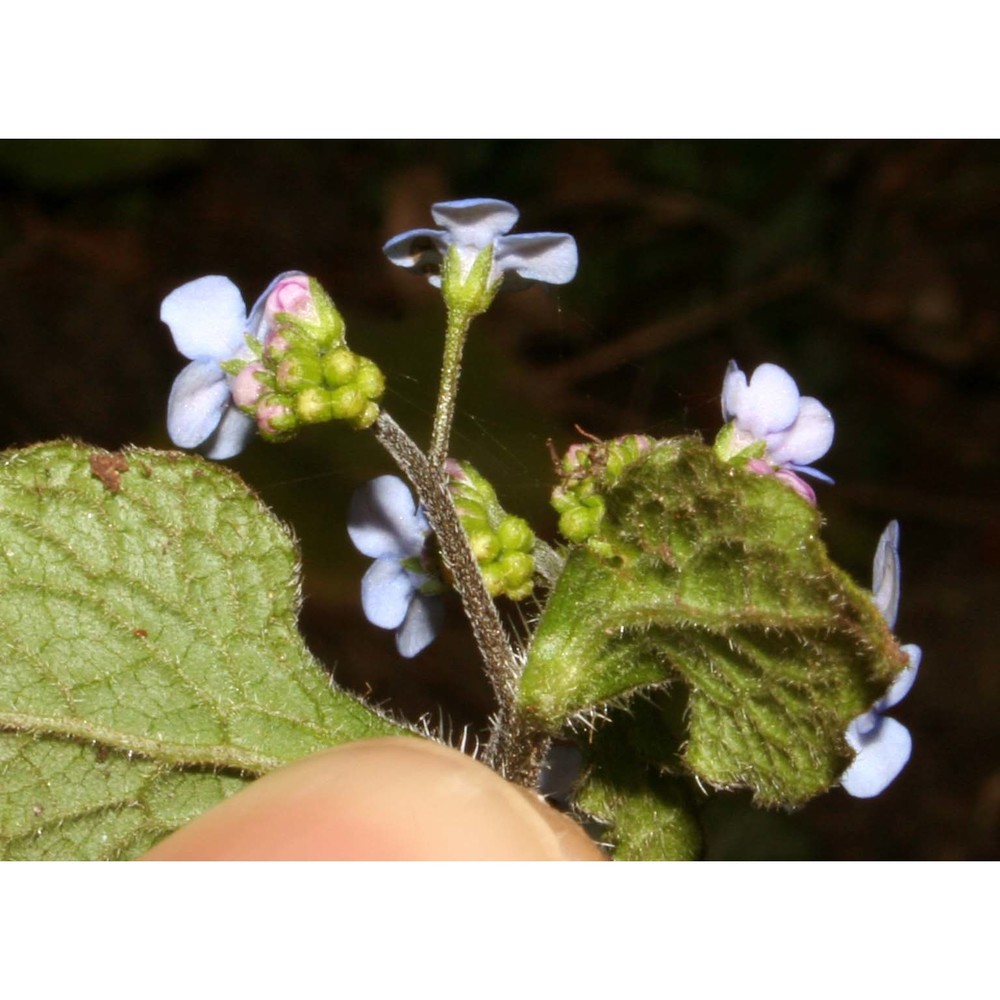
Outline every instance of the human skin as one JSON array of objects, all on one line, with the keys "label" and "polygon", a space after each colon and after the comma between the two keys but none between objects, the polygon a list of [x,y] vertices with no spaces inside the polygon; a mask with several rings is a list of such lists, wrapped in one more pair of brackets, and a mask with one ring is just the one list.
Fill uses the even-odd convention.
[{"label": "human skin", "polygon": [[603,860],[604,856],[577,824],[545,803],[537,794],[508,782],[483,765],[457,751],[424,739],[392,737],[354,743],[322,751],[270,773],[167,837],[143,857],[148,860]]}]

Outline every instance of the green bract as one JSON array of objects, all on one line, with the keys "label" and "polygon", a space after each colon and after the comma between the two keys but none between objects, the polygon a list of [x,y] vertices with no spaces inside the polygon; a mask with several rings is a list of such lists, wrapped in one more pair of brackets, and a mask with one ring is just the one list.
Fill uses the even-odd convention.
[{"label": "green bract", "polygon": [[122,858],[134,856],[249,781],[286,762],[335,744],[403,731],[337,688],[305,647],[296,628],[299,594],[297,554],[289,533],[231,472],[190,455],[139,449],[114,454],[63,441],[5,453],[0,458],[0,826],[0,855],[21,858]]},{"label": "green bract", "polygon": [[662,712],[665,737],[683,719],[673,741],[674,755],[641,751],[652,773],[683,769],[705,784],[723,788],[750,787],[760,805],[798,805],[833,785],[853,756],[843,737],[849,722],[881,696],[906,661],[867,591],[853,583],[829,558],[819,537],[820,517],[814,508],[783,483],[723,462],[698,439],[676,439],[658,443],[607,482],[594,470],[594,493],[604,500],[604,514],[591,540],[571,552],[541,618],[531,646],[520,689],[521,708],[543,729],[558,735],[573,718],[588,719],[609,705],[626,705],[634,695],[656,689],[666,691],[673,708]]}]

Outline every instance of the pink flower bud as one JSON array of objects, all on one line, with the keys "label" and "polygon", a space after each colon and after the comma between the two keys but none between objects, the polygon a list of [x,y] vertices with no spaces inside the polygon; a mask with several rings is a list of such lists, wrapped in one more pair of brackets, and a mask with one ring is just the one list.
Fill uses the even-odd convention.
[{"label": "pink flower bud", "polygon": [[263,354],[266,359],[273,362],[281,359],[290,350],[290,344],[280,328],[278,329],[272,328],[267,331],[264,337],[263,344]]},{"label": "pink flower bud", "polygon": [[304,275],[294,275],[280,281],[271,292],[265,304],[264,313],[264,325],[270,331],[276,326],[275,316],[279,313],[287,313],[299,318],[310,324],[317,324],[320,318],[311,293],[309,276]]},{"label": "pink flower bud", "polygon": [[246,365],[234,379],[231,387],[232,397],[235,405],[242,408],[256,405],[264,390],[264,385],[257,379],[256,374],[265,370],[263,365],[258,362],[253,362]]},{"label": "pink flower bud", "polygon": [[256,420],[260,432],[265,435],[272,435],[279,434],[286,429],[287,418],[291,416],[291,410],[283,404],[272,402],[261,402],[258,406],[256,413]]}]

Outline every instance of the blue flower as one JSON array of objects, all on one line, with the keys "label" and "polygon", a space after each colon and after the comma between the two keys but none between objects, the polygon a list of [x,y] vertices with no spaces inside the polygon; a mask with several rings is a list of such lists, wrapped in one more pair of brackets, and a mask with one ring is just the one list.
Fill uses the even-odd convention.
[{"label": "blue flower", "polygon": [[221,367],[219,363],[234,359],[249,360],[252,356],[245,340],[247,334],[259,342],[263,339],[264,307],[269,294],[279,282],[300,272],[286,272],[275,279],[255,304],[248,318],[241,292],[227,277],[213,275],[196,279],[171,292],[161,303],[160,319],[169,327],[177,349],[191,361],[174,380],[168,403],[167,427],[172,441],[181,448],[202,447],[208,458],[229,459],[242,450],[253,431],[254,420],[234,406],[231,392],[233,380]]},{"label": "blue flower", "polygon": [[[876,797],[895,779],[909,760],[913,740],[905,726],[883,713],[901,701],[914,685],[921,659],[921,649],[915,645],[905,645],[901,647],[909,661],[884,696],[866,712],[851,721],[846,732],[847,742],[856,753],[856,758],[841,777],[841,784],[850,795],[861,798]],[[898,553],[899,527],[897,521],[891,521],[880,538],[873,565],[873,600],[891,629],[895,625],[898,609],[900,582],[900,567]]]},{"label": "blue flower", "polygon": [[781,367],[768,363],[757,366],[749,381],[734,361],[730,361],[724,381],[722,407],[724,420],[732,423],[732,436],[727,446],[728,455],[735,455],[759,441],[765,444],[764,459],[752,459],[747,466],[751,471],[776,475],[815,505],[815,495],[811,487],[800,478],[798,473],[808,474],[829,483],[833,480],[808,464],[826,455],[834,439],[834,423],[831,413],[815,398],[801,396],[793,378]]},{"label": "blue flower", "polygon": [[807,466],[827,453],[833,441],[834,427],[832,415],[817,399],[800,396],[795,380],[781,367],[768,363],[757,366],[749,381],[735,362],[731,360],[724,381],[722,403],[724,420],[734,420],[737,433],[743,436],[745,447],[758,440],[766,442],[766,458],[774,465],[813,475],[828,482],[829,477]]},{"label": "blue flower", "polygon": [[431,284],[441,287],[441,268],[450,246],[456,248],[461,259],[463,277],[467,275],[480,252],[492,245],[493,257],[490,284],[505,276],[507,287],[523,286],[535,281],[561,285],[571,281],[576,274],[578,259],[576,243],[570,235],[562,233],[545,233],[506,235],[518,220],[518,210],[506,201],[476,198],[434,204],[431,211],[435,221],[444,230],[420,229],[408,231],[388,241],[382,249],[392,263],[427,275]]},{"label": "blue flower", "polygon": [[432,642],[443,624],[444,610],[440,597],[428,592],[436,589],[436,583],[421,567],[420,560],[430,528],[422,509],[415,503],[407,486],[398,477],[387,475],[373,480],[355,492],[349,505],[348,532],[355,547],[363,554],[375,560],[362,579],[362,605],[366,618],[377,627],[396,630],[396,642],[399,653],[406,658],[414,657]]}]

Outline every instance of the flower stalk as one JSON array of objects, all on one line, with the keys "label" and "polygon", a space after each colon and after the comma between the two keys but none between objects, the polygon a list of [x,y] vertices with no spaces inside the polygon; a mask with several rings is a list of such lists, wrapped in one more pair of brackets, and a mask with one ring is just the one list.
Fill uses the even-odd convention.
[{"label": "flower stalk", "polygon": [[451,428],[453,422],[461,373],[462,356],[472,316],[466,312],[449,308],[437,402],[432,429],[431,441],[428,458],[432,466],[438,470],[442,467],[448,455]]}]

